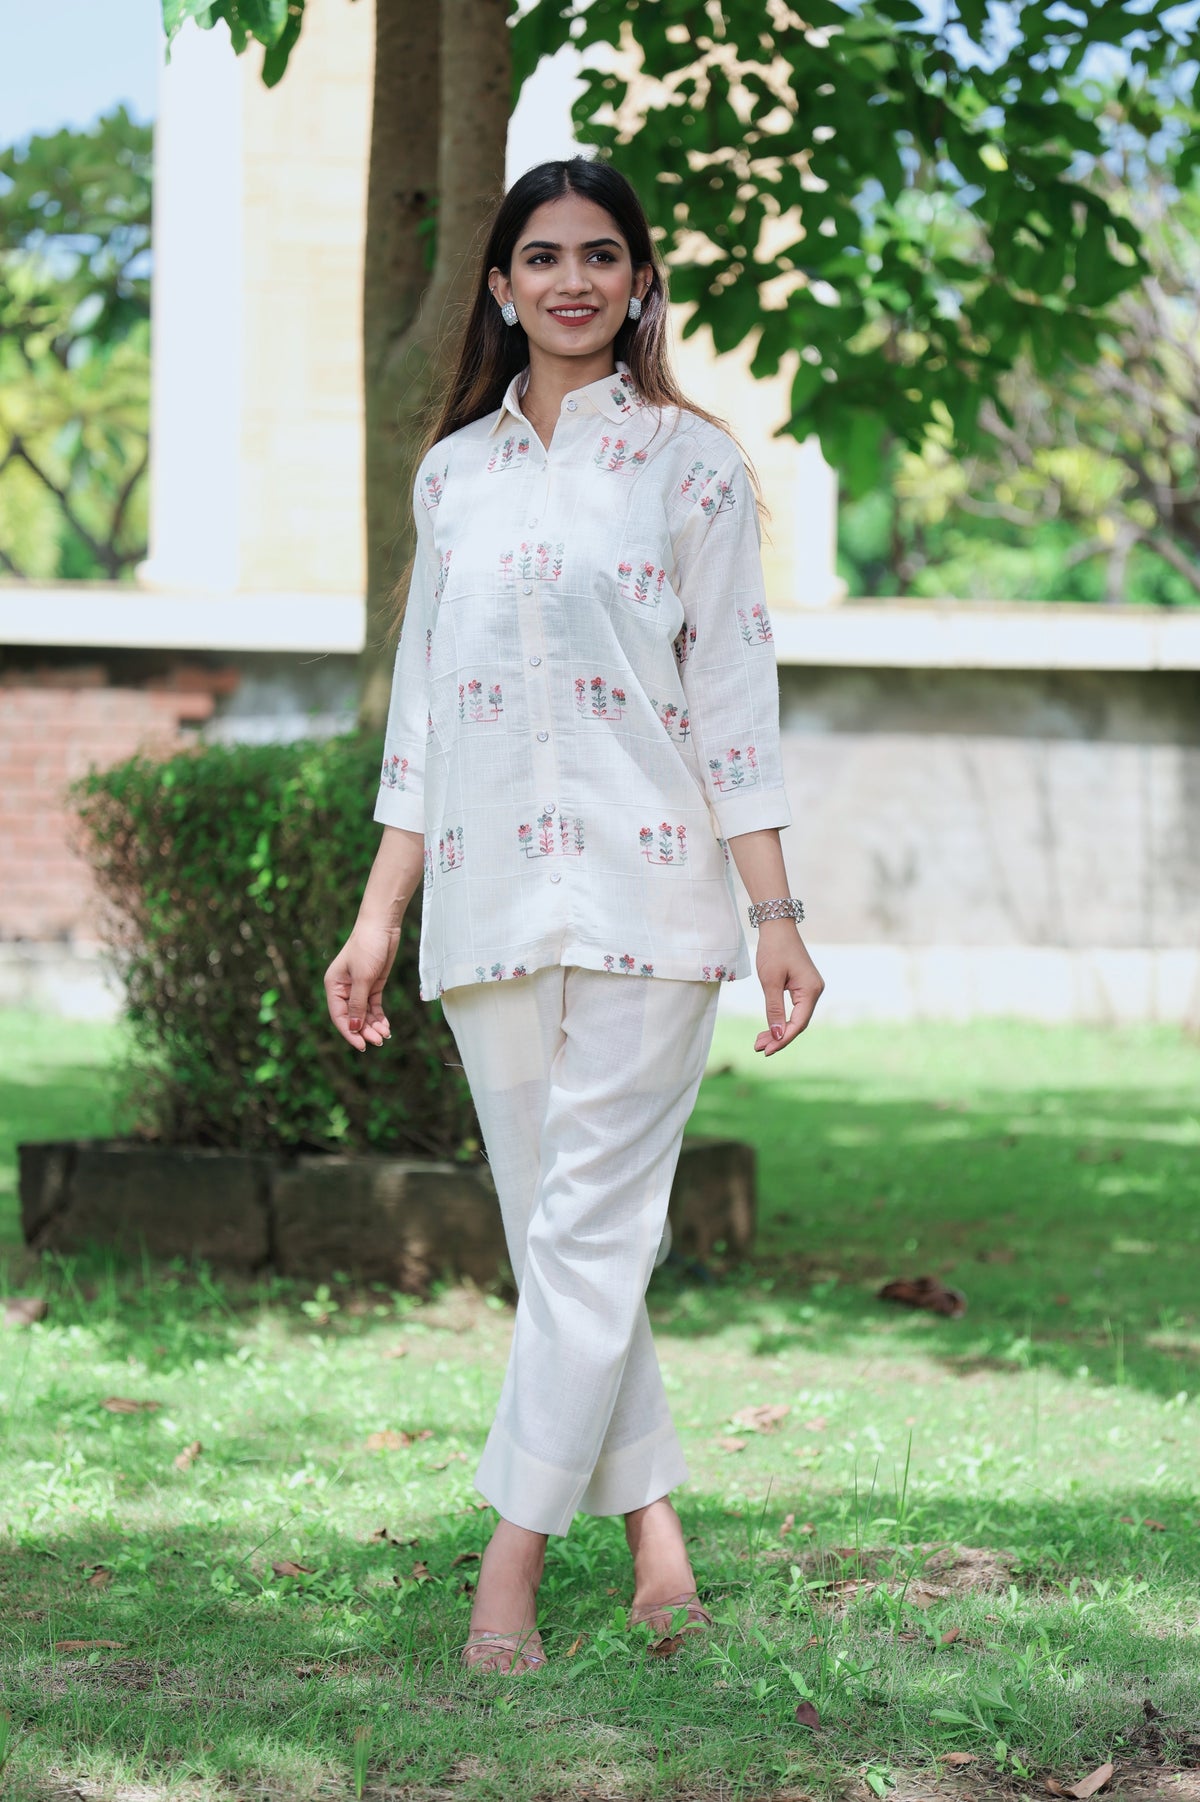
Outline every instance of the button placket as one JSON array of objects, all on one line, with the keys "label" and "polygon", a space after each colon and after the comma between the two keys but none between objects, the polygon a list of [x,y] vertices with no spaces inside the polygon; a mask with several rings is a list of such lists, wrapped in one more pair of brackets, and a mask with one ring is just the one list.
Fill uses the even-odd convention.
[{"label": "button placket", "polygon": [[[538,803],[546,813],[556,814],[559,785],[558,760],[551,727],[552,719],[549,677],[540,598],[546,584],[536,579],[520,585],[517,601],[518,622],[526,670],[525,689],[530,734],[531,802],[538,796],[554,797]],[[535,479],[533,495],[527,499],[525,509],[531,530],[540,522],[544,529],[548,508],[550,480],[549,459],[544,457]],[[554,867],[546,872],[549,881],[556,886],[562,882],[562,871]]]}]

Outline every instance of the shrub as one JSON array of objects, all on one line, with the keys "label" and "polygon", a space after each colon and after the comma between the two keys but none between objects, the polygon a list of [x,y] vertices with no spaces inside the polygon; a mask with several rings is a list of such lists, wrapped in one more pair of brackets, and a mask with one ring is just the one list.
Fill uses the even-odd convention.
[{"label": "shrub", "polygon": [[417,999],[418,897],[413,898],[387,992],[392,1042],[360,1056],[347,1047],[328,1023],[322,983],[325,967],[350,930],[378,837],[369,817],[378,761],[374,741],[351,737],[283,745],[204,745],[159,762],[139,756],[81,780],[74,789],[86,850],[107,904],[106,936],[120,967],[134,1039],[134,1096],[149,1131],[165,1140],[230,1148],[344,1149],[465,1157],[476,1147],[478,1130],[442,1007]]}]

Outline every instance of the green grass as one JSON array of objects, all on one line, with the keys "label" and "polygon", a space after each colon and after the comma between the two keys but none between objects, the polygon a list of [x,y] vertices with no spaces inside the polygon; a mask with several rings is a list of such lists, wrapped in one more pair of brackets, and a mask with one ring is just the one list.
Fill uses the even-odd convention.
[{"label": "green grass", "polygon": [[[50,1296],[48,1322],[0,1344],[0,1577],[10,1798],[434,1798],[1032,1796],[1112,1758],[1128,1774],[1200,1764],[1197,1231],[1200,1050],[1166,1032],[1093,1033],[1000,1026],[824,1030],[766,1066],[749,1052],[751,1023],[723,1022],[693,1127],[753,1137],[760,1146],[761,1231],[754,1261],[735,1270],[660,1276],[650,1294],[661,1358],[693,1475],[677,1499],[719,1628],[670,1659],[647,1658],[623,1627],[628,1578],[619,1523],[582,1520],[551,1551],[542,1603],[549,1666],[534,1679],[479,1679],[456,1669],[476,1554],[491,1531],[470,1479],[498,1391],[511,1321],[502,1301],[455,1288],[424,1304],[332,1281],[327,1292],[217,1283],[202,1270],[114,1270],[101,1259],[30,1266],[15,1252],[9,1280]],[[4,1032],[25,1106],[19,1133],[103,1131],[111,1098],[74,1038],[39,1058],[52,1105],[31,1077],[27,1031]],[[929,1271],[967,1292],[968,1315],[951,1322],[876,1300],[882,1278]],[[737,1426],[737,1411],[765,1402],[791,1410],[774,1432]],[[384,1431],[427,1436],[395,1450],[368,1450],[368,1435]],[[132,1415],[103,1409],[112,1395],[159,1404]],[[957,1777],[940,1762],[952,1750],[975,1758]],[[819,1711],[816,1732],[794,1718],[803,1699]],[[116,1646],[61,1650],[70,1639],[111,1639]],[[204,1448],[186,1470],[174,1460],[194,1440]],[[1192,1774],[1162,1793],[1200,1794]]]}]

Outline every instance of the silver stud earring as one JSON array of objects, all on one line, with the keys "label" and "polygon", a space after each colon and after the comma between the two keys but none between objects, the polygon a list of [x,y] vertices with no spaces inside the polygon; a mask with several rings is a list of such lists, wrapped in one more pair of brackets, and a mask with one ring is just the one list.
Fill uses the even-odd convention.
[{"label": "silver stud earring", "polygon": [[515,326],[518,322],[518,314],[514,303],[510,300],[502,304],[500,311],[505,324],[510,327]]},{"label": "silver stud earring", "polygon": [[628,305],[628,316],[630,320],[636,323],[641,317],[642,309],[642,302],[640,298],[636,296],[631,296]]}]

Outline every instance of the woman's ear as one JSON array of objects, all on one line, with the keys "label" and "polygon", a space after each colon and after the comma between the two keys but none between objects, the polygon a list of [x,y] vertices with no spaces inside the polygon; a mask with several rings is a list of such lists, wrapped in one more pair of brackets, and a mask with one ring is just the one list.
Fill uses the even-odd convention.
[{"label": "woman's ear", "polygon": [[490,292],[498,305],[502,305],[513,299],[511,282],[499,268],[492,268],[488,275],[488,284]]},{"label": "woman's ear", "polygon": [[653,272],[651,264],[642,264],[635,267],[633,275],[632,292],[639,300],[643,300],[652,285],[653,277]]}]

